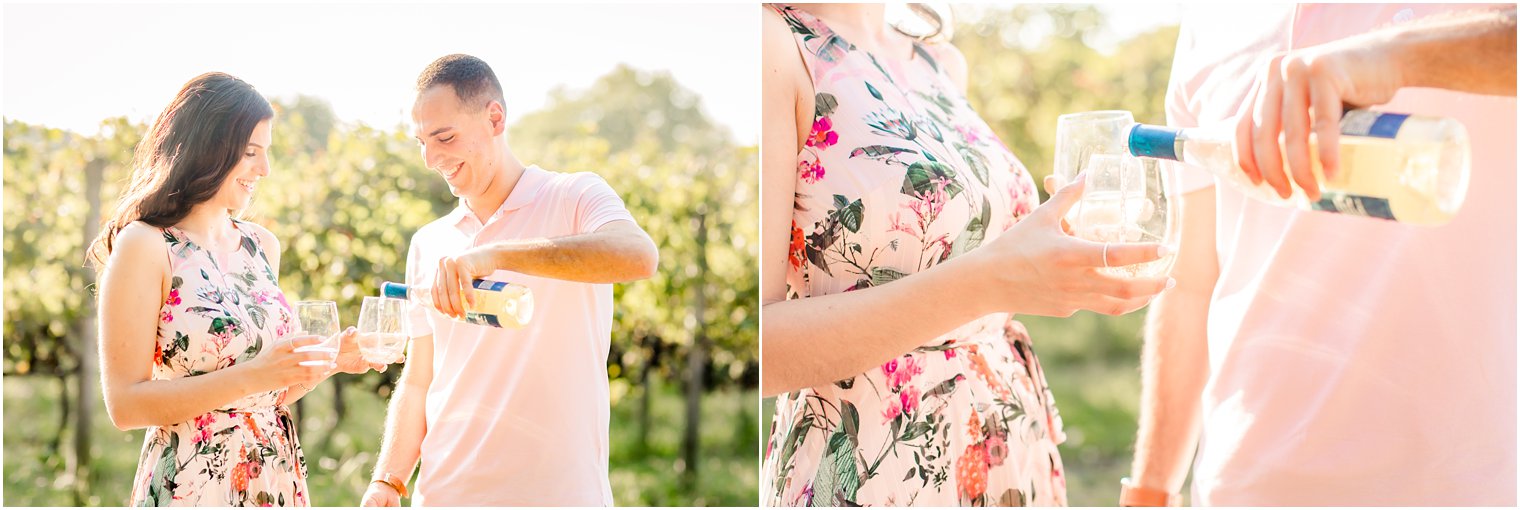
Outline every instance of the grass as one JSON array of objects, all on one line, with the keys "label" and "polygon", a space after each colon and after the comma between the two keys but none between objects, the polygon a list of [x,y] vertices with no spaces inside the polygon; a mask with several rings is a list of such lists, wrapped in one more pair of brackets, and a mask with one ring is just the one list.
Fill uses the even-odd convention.
[{"label": "grass", "polygon": [[[637,446],[637,398],[621,398],[612,408],[610,478],[616,503],[621,506],[752,506],[757,502],[758,452],[755,390],[721,390],[703,395],[702,408],[701,457],[690,486],[683,484],[682,475],[688,471],[681,461],[679,445],[684,424],[684,400],[677,386],[656,383],[651,408],[651,430],[644,448]],[[10,506],[117,506],[126,505],[145,431],[120,432],[109,424],[102,402],[97,402],[93,431],[92,482],[82,500],[74,500],[75,481],[66,478],[65,456],[49,447],[58,433],[59,385],[56,379],[37,377],[5,377],[4,382],[4,504]],[[301,437],[310,472],[309,489],[313,503],[320,506],[358,505],[378,451],[384,415],[385,400],[354,385],[344,389],[347,413],[339,424],[332,407],[332,385],[327,385],[302,401]],[[71,439],[65,436],[62,449],[68,451]]]}]

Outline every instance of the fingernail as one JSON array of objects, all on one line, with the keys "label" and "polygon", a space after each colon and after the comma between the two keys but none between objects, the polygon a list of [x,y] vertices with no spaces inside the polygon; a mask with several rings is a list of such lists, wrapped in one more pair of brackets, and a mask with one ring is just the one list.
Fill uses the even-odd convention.
[{"label": "fingernail", "polygon": [[1164,257],[1171,253],[1171,249],[1166,245],[1162,245],[1158,246],[1156,254],[1157,254],[1157,257]]},{"label": "fingernail", "polygon": [[1174,278],[1168,278],[1166,285],[1164,290],[1168,290],[1173,288],[1176,284],[1176,282]]}]

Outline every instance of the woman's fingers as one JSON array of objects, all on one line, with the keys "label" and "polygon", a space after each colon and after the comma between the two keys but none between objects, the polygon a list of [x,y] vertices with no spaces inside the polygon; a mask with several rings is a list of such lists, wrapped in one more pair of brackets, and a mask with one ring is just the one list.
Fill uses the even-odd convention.
[{"label": "woman's fingers", "polygon": [[1080,258],[1093,267],[1118,267],[1153,261],[1163,257],[1170,251],[1166,246],[1156,243],[1104,243],[1088,241],[1081,241],[1083,246],[1079,248],[1082,254]]},{"label": "woman's fingers", "polygon": [[322,344],[324,341],[323,337],[312,335],[293,338],[288,344],[288,348],[293,351],[298,348]]},{"label": "woman's fingers", "polygon": [[1063,186],[1050,196],[1050,199],[1036,209],[1032,216],[1045,214],[1048,219],[1043,221],[1057,222],[1065,217],[1069,210],[1080,200],[1085,188],[1085,180],[1080,173],[1072,182]]}]

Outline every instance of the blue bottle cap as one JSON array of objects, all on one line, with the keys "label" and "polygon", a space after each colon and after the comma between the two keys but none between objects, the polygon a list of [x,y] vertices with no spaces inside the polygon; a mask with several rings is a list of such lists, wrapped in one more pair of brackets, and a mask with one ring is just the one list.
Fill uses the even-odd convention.
[{"label": "blue bottle cap", "polygon": [[1174,160],[1178,160],[1178,156],[1175,152],[1175,143],[1181,129],[1141,124],[1135,124],[1131,129],[1129,135],[1129,148],[1131,155],[1139,157],[1147,157]]},{"label": "blue bottle cap", "polygon": [[407,299],[408,287],[402,284],[387,281],[382,284],[381,288],[382,296],[389,298]]}]

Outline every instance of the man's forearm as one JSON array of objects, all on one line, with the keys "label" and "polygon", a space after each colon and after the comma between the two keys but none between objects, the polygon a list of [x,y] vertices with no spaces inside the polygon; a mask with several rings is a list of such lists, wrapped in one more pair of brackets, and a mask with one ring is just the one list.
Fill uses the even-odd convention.
[{"label": "man's forearm", "polygon": [[385,479],[387,472],[404,480],[409,480],[416,466],[420,456],[420,447],[426,432],[425,401],[427,388],[406,384],[404,379],[397,387],[397,391],[388,410],[381,450],[371,480]]},{"label": "man's forearm", "polygon": [[1159,297],[1147,312],[1146,337],[1143,348],[1141,408],[1131,477],[1137,485],[1173,492],[1179,491],[1187,474],[1201,426],[1201,396],[1207,377],[1206,322],[1196,318],[1207,316],[1209,295],[1178,293]]},{"label": "man's forearm", "polygon": [[1428,18],[1391,30],[1388,43],[1398,56],[1404,86],[1439,88],[1480,94],[1514,96],[1516,84],[1516,11],[1514,5],[1502,10],[1475,11]]},{"label": "man's forearm", "polygon": [[590,283],[619,283],[647,278],[653,274],[658,261],[658,252],[650,238],[635,226],[630,229],[605,229],[590,233],[560,237],[504,241],[486,245],[492,252],[493,267],[520,273],[557,279]]},{"label": "man's forearm", "polygon": [[1201,426],[1201,395],[1208,378],[1207,319],[1213,290],[1218,278],[1218,261],[1215,249],[1215,193],[1211,187],[1186,193],[1182,198],[1182,234],[1173,276],[1177,283],[1175,287],[1159,296],[1148,309],[1142,357],[1142,386],[1139,424],[1131,475],[1132,483],[1142,487],[1174,493],[1180,490],[1192,459]]}]

